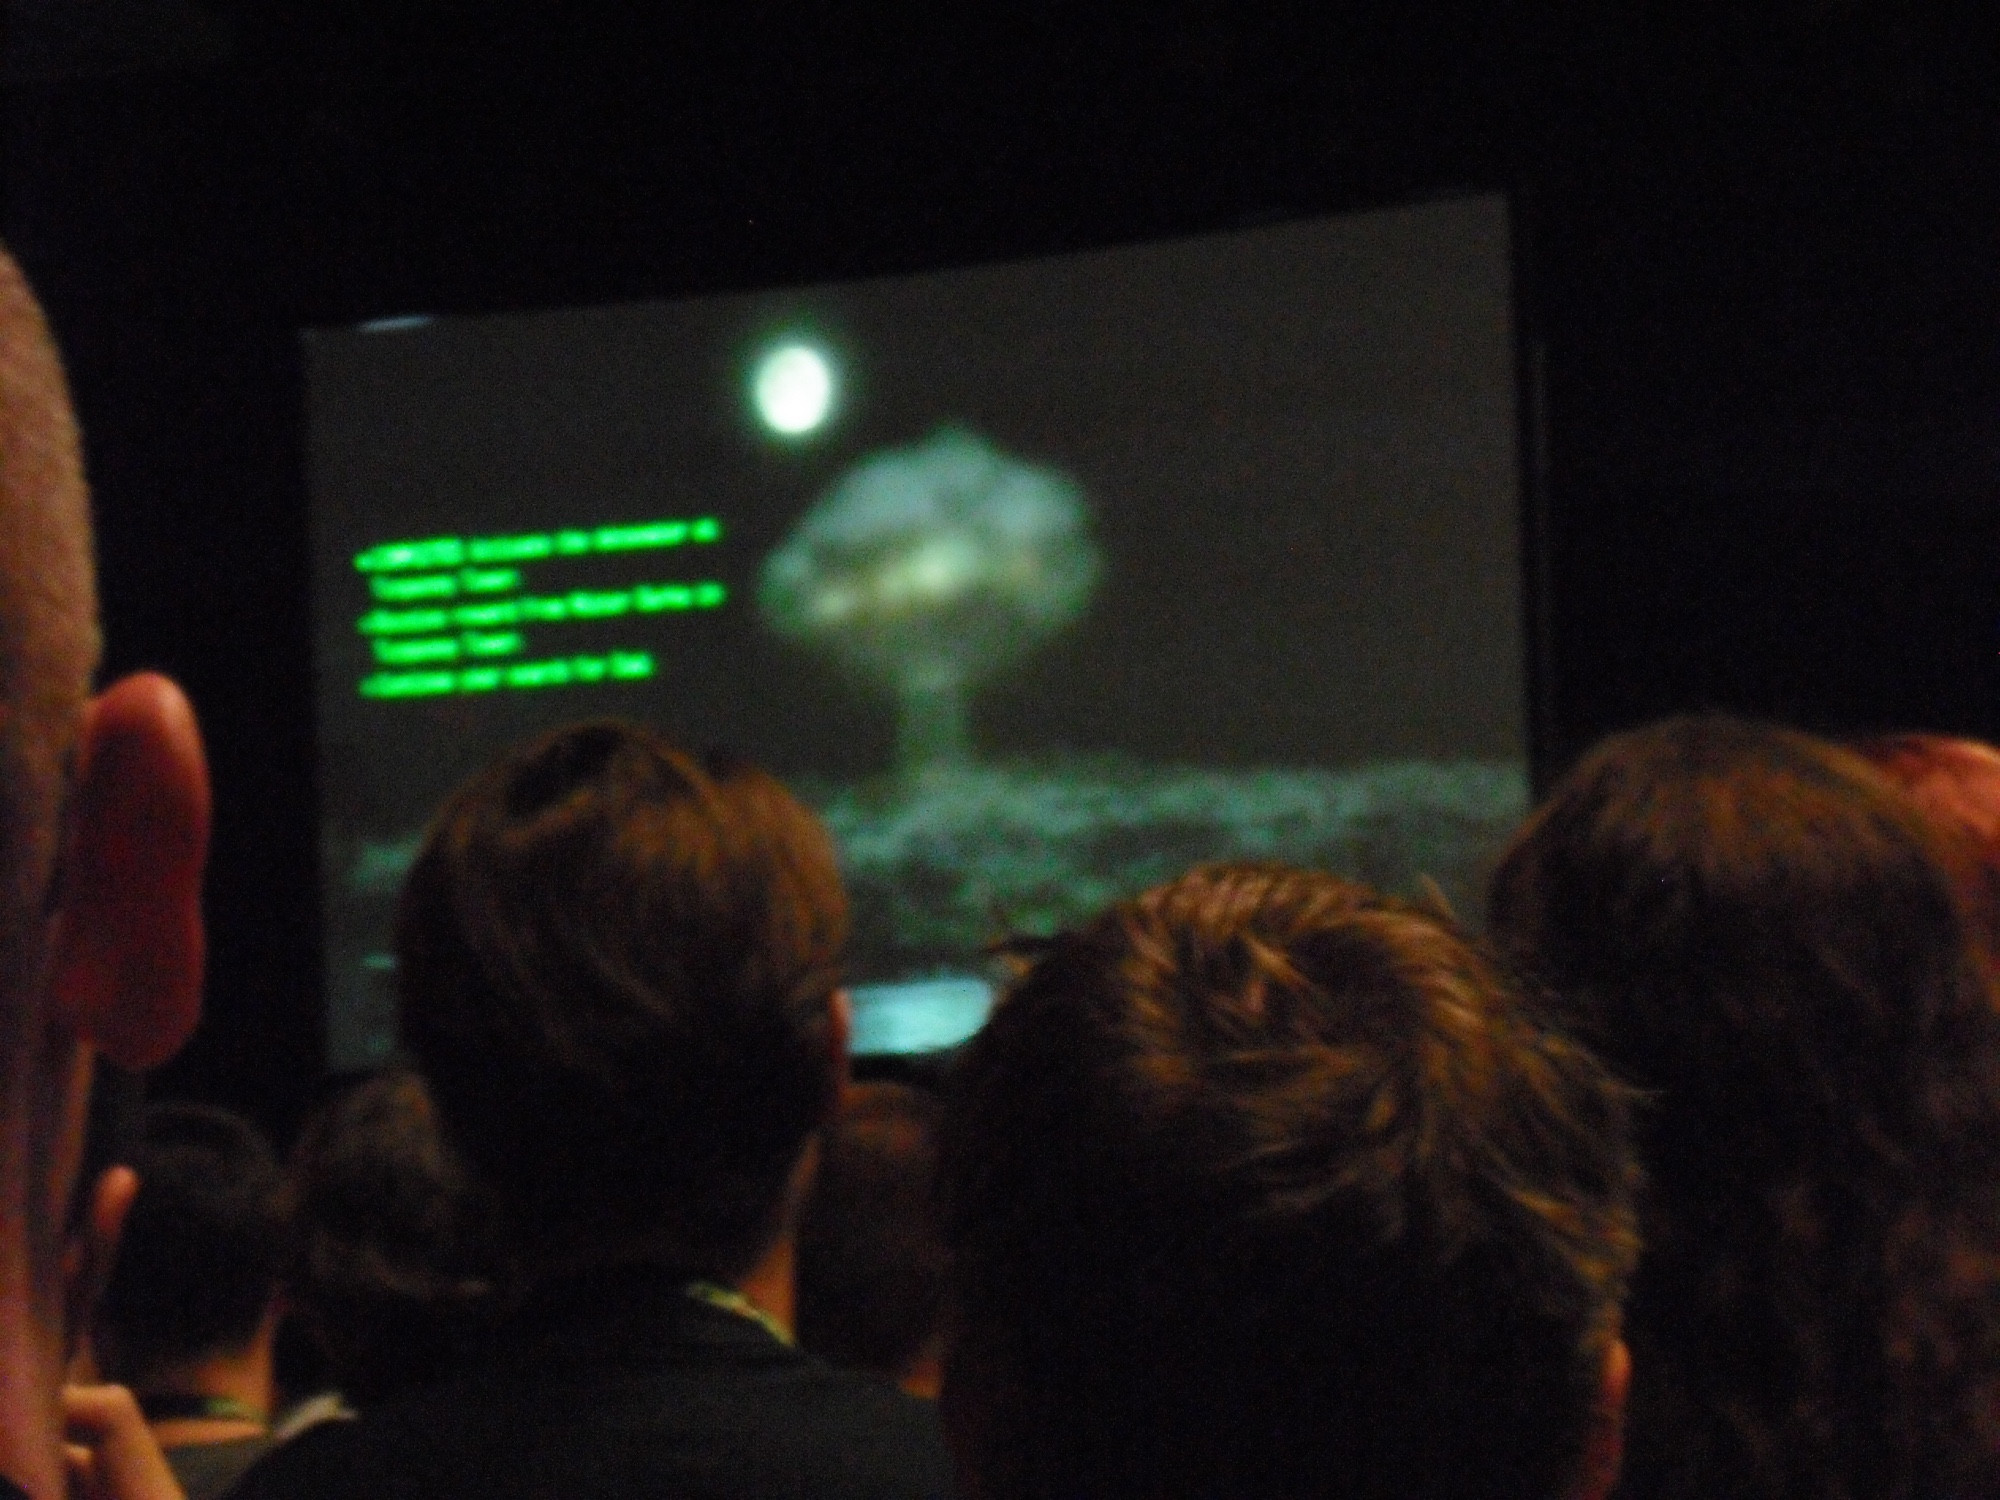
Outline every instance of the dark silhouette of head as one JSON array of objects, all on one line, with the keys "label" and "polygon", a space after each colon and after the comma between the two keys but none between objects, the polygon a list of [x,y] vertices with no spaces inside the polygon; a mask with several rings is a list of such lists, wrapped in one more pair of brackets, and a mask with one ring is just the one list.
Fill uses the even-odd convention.
[{"label": "dark silhouette of head", "polygon": [[831,846],[816,820],[771,777],[735,760],[696,757],[637,726],[596,722],[551,733],[473,778],[447,803],[414,864],[400,902],[396,932],[402,1039],[428,1084],[447,1135],[498,1199],[532,1275],[618,1258],[665,1262],[690,1275],[730,1280],[748,1270],[777,1238],[806,1141],[831,1109],[844,1069],[844,1012],[836,1000],[847,912]]},{"label": "dark silhouette of head", "polygon": [[288,1280],[289,1298],[326,1358],[335,1384],[350,1403],[363,1409],[405,1389],[434,1381],[453,1369],[476,1334],[504,1310],[511,1283],[509,1251],[495,1206],[443,1137],[421,1078],[396,1069],[368,1078],[334,1097],[309,1120],[291,1156],[290,1179],[294,1232]]},{"label": "dark silhouette of head", "polygon": [[943,1289],[944,1252],[934,1205],[936,1138],[943,1105],[935,1091],[889,1081],[851,1085],[824,1135],[817,1175],[801,1219],[798,1250],[798,1328],[801,1345],[832,1363],[870,1372],[918,1389],[935,1373]]},{"label": "dark silhouette of head", "polygon": [[1559,994],[1608,1063],[1649,1094],[1639,1132],[1650,1185],[1643,1220],[1647,1248],[1627,1314],[1635,1375],[1625,1494],[1638,1497],[1764,1496],[1822,1500],[1995,1492],[2000,1351],[1995,1252],[2000,1236],[2000,1027],[1936,838],[1919,808],[1854,755],[1797,732],[1720,717],[1676,719],[1607,740],[1570,773],[1514,840],[1491,882],[1493,940]]},{"label": "dark silhouette of head", "polygon": [[944,1407],[967,1492],[979,1497],[1146,1496],[1546,1497],[1600,1493],[1612,1482],[1622,1367],[1618,1305],[1636,1252],[1625,1094],[1584,1051],[1541,1023],[1532,1004],[1449,921],[1328,875],[1266,865],[1200,868],[1047,945],[997,1008],[957,1075],[940,1164],[954,1322]]},{"label": "dark silhouette of head", "polygon": [[141,1389],[183,1390],[182,1373],[212,1358],[240,1353],[268,1330],[285,1256],[284,1178],[275,1151],[253,1124],[224,1109],[198,1104],[155,1104],[145,1111],[143,1135],[130,1161],[141,1177],[115,1266],[92,1330],[96,1353],[106,1378]]}]

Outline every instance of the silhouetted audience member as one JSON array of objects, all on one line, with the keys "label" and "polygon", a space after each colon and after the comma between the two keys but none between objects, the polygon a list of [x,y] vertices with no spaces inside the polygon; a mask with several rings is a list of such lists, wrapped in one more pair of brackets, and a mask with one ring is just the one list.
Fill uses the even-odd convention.
[{"label": "silhouetted audience member", "polygon": [[91,696],[100,650],[88,499],[79,440],[59,357],[40,309],[16,263],[0,249],[0,1496],[56,1500],[70,1490],[127,1497],[170,1494],[176,1486],[128,1393],[121,1388],[62,1389],[64,1375],[137,1186],[128,1166],[80,1177],[95,1061],[141,1071],[171,1057],[199,1019],[203,952],[200,901],[210,803],[201,741],[184,696],[166,679],[144,673]]},{"label": "silhouetted audience member", "polygon": [[971,1044],[951,1098],[939,1168],[955,1322],[942,1402],[964,1493],[986,1500],[1325,1496],[1369,1500],[1595,1500],[1614,1483],[1626,1367],[1618,1309],[1637,1250],[1625,1093],[1586,1052],[1544,1026],[1522,994],[1446,920],[1320,873],[1251,865],[1200,868],[1047,945]]},{"label": "silhouetted audience member", "polygon": [[1981,925],[1983,938],[1991,954],[2000,959],[2000,749],[1969,739],[1923,734],[1905,734],[1862,741],[1853,748],[1905,791],[1962,847],[1957,866],[1961,890]]},{"label": "silhouetted audience member", "polygon": [[295,1240],[287,1281],[295,1313],[324,1353],[336,1389],[352,1408],[365,1409],[405,1391],[436,1381],[457,1368],[478,1333],[497,1317],[511,1279],[497,1208],[442,1136],[421,1077],[396,1069],[361,1081],[320,1108],[302,1132],[290,1162]]},{"label": "silhouetted audience member", "polygon": [[403,1042],[424,1076],[445,1133],[501,1207],[525,1282],[521,1305],[460,1373],[344,1422],[323,1423],[280,1448],[246,1478],[244,1497],[515,1497],[621,1495],[924,1497],[944,1490],[948,1468],[931,1407],[864,1377],[837,1371],[790,1347],[795,1229],[819,1131],[845,1079],[848,1011],[838,983],[847,912],[830,843],[813,817],[770,777],[738,763],[689,755],[642,728],[600,723],[563,730],[511,755],[461,788],[430,831],[400,900],[395,939]]},{"label": "silhouetted audience member", "polygon": [[943,1104],[935,1092],[891,1081],[850,1085],[837,1116],[824,1133],[818,1170],[802,1216],[798,1252],[798,1327],[801,1346],[837,1365],[870,1372],[922,1397],[935,1398],[939,1381],[944,1253],[933,1202],[937,1131]]},{"label": "silhouetted audience member", "polygon": [[268,1430],[274,1396],[273,1347],[279,1316],[279,1281],[286,1245],[282,1171],[272,1146],[251,1123],[226,1110],[200,1104],[155,1104],[146,1110],[143,1137],[131,1162],[141,1178],[112,1276],[91,1332],[92,1344],[102,1376],[132,1389],[189,1500],[217,1498],[273,1443]]},{"label": "silhouetted audience member", "polygon": [[1609,1064],[1647,1093],[1640,1138],[1650,1184],[1642,1218],[1647,1247],[1627,1313],[1635,1373],[1624,1493],[1638,1500],[1713,1500],[1713,1496],[1843,1500],[1994,1495],[2000,1482],[2000,1025],[1932,828],[1918,806],[1852,754],[1796,732],[1716,716],[1673,720],[1607,740],[1569,774],[1516,838],[1491,882],[1493,938],[1561,994]]}]

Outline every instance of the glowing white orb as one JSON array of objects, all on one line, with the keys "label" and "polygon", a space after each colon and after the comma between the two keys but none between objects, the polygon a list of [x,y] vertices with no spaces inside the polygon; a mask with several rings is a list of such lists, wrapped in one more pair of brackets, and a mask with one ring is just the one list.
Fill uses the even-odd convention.
[{"label": "glowing white orb", "polygon": [[833,374],[826,357],[817,350],[804,344],[786,344],[771,351],[759,361],[753,377],[753,396],[759,413],[769,429],[786,436],[802,435],[819,427],[830,413],[834,394]]}]

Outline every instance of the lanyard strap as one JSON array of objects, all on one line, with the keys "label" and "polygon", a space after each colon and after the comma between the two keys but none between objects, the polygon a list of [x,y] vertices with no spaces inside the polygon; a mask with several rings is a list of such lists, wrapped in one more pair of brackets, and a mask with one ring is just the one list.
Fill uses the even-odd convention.
[{"label": "lanyard strap", "polygon": [[790,1347],[795,1342],[789,1332],[772,1316],[735,1290],[704,1280],[688,1283],[683,1289],[685,1296],[755,1322],[783,1345]]},{"label": "lanyard strap", "polygon": [[265,1426],[265,1418],[243,1402],[224,1396],[206,1396],[189,1393],[161,1392],[141,1395],[136,1398],[142,1413],[149,1423],[173,1420],[217,1420],[240,1421]]}]

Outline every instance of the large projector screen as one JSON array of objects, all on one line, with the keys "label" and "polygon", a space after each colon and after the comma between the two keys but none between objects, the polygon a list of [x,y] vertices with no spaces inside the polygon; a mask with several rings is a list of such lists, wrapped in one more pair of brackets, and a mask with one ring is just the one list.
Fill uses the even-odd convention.
[{"label": "large projector screen", "polygon": [[455,784],[509,746],[559,723],[610,716],[645,721],[695,746],[729,745],[784,776],[823,814],[840,847],[857,910],[852,960],[859,1051],[920,1051],[962,1038],[987,1006],[987,944],[1011,931],[1047,932],[1204,859],[1259,856],[1327,866],[1406,892],[1431,881],[1468,912],[1483,865],[1527,803],[1525,650],[1509,238],[1504,200],[1474,197],[1049,259],[722,297],[475,317],[401,318],[307,334],[330,1062],[365,1067],[393,1049],[392,903],[427,820]]}]

